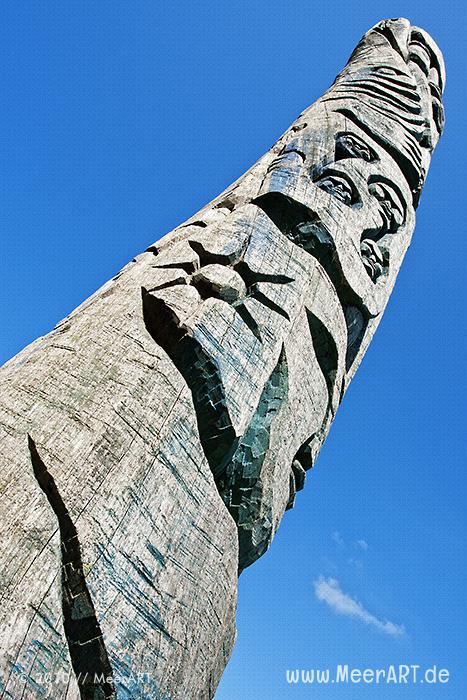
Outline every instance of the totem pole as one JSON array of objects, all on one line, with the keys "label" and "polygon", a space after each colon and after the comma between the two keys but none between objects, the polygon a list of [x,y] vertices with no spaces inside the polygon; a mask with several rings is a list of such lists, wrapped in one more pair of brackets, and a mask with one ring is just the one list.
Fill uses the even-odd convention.
[{"label": "totem pole", "polygon": [[1,698],[209,700],[212,696],[234,645],[237,574],[265,553],[286,510],[291,508],[329,430],[339,404],[381,318],[412,234],[417,206],[431,156],[443,126],[442,92],[445,78],[441,53],[427,33],[402,18],[381,22],[364,35],[342,72],[321,99],[304,111],[267,154],[216,200],[141,254],[50,332],[3,366],[0,405],[0,482]]}]

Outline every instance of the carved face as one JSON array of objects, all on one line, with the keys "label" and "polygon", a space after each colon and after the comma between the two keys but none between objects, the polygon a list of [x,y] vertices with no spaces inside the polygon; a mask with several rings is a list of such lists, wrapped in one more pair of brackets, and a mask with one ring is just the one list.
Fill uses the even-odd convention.
[{"label": "carved face", "polygon": [[[436,90],[440,90],[442,71],[434,47],[406,22],[388,22],[378,25],[366,35],[329,91],[305,112],[250,175],[248,200],[242,199],[242,181],[222,200],[159,249],[153,267],[157,269],[156,283],[142,293],[146,326],[155,340],[166,350],[191,389],[202,445],[222,497],[239,527],[241,569],[266,550],[286,506],[290,505],[325,436],[347,384],[376,327],[390,293],[414,227],[415,207],[439,124]],[[429,86],[437,77],[439,86]]]},{"label": "carved face", "polygon": [[272,163],[261,186],[259,204],[274,217],[274,212],[287,207],[297,212],[301,204],[303,221],[290,228],[285,221],[276,220],[286,235],[319,259],[337,286],[344,286],[345,297],[362,307],[368,315],[374,316],[381,312],[386,302],[403,256],[408,245],[414,222],[414,211],[411,192],[404,175],[385,150],[354,124],[350,130],[348,121],[342,114],[330,112],[319,102],[310,112],[311,126],[304,129],[284,147],[281,154]]}]

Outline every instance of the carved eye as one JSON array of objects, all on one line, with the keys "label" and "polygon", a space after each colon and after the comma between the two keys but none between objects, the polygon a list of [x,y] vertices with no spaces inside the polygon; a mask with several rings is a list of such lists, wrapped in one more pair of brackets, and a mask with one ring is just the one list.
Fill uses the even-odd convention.
[{"label": "carved eye", "polygon": [[390,188],[385,183],[379,182],[377,183],[371,183],[368,188],[371,195],[375,197],[380,204],[380,210],[384,223],[384,228],[388,231],[394,231],[402,225],[404,220],[404,211],[402,206],[397,197],[392,193]]},{"label": "carved eye", "polygon": [[386,75],[390,76],[399,75],[400,73],[399,71],[391,67],[387,66],[380,66],[375,69],[375,72],[381,75]]},{"label": "carved eye", "polygon": [[336,161],[346,158],[359,158],[364,160],[367,162],[371,162],[378,159],[376,155],[370,147],[360,139],[349,133],[338,134],[336,141],[335,158]]},{"label": "carved eye", "polygon": [[354,203],[355,200],[351,185],[342,177],[333,174],[325,176],[315,183],[317,186],[324,191],[338,199],[345,204],[349,206]]}]

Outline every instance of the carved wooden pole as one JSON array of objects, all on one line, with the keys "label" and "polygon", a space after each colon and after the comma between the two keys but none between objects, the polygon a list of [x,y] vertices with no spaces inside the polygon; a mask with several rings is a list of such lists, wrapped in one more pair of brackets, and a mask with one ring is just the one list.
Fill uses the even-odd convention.
[{"label": "carved wooden pole", "polygon": [[290,507],[327,434],[337,408],[381,318],[414,227],[415,211],[432,152],[442,128],[444,68],[441,53],[426,33],[402,19],[381,22],[365,35],[330,89],[296,121],[269,152],[219,198],[138,257],[47,335],[25,349],[3,367],[0,407],[1,491],[1,698],[105,699],[148,698],[211,699],[234,644],[237,574],[266,551],[286,509]]}]

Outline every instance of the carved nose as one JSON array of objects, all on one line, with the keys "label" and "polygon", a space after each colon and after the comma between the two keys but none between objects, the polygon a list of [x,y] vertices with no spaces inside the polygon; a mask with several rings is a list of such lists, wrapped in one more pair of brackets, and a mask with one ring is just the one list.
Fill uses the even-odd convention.
[{"label": "carved nose", "polygon": [[220,264],[210,264],[201,268],[191,276],[190,282],[198,291],[203,298],[212,297],[218,298],[230,303],[236,302],[246,296],[246,286],[241,276],[233,269]]}]

